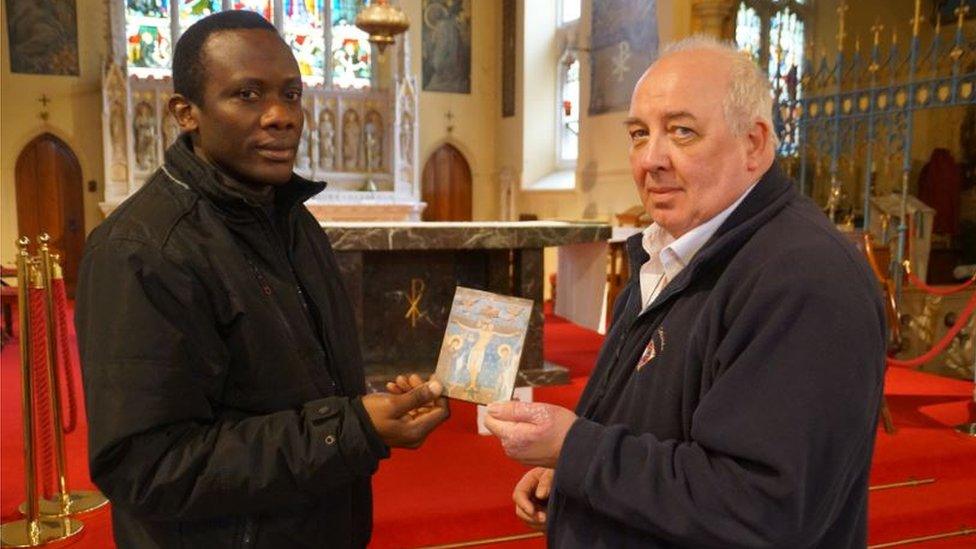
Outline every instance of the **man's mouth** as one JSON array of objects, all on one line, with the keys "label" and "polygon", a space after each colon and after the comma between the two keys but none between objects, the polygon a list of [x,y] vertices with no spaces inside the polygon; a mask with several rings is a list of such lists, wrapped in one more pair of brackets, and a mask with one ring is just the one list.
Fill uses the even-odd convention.
[{"label": "man's mouth", "polygon": [[260,146],[256,148],[259,155],[266,159],[277,162],[286,162],[291,161],[295,158],[296,148],[295,146],[270,145],[268,146]]},{"label": "man's mouth", "polygon": [[677,193],[681,191],[681,187],[646,187],[647,192],[652,195],[659,196],[668,196],[672,194]]}]

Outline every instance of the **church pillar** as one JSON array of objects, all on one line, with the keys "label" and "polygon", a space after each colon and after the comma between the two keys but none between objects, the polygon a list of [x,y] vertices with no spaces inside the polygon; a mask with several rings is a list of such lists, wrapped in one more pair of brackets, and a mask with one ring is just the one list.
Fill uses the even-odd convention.
[{"label": "church pillar", "polygon": [[692,15],[692,33],[697,34],[702,34],[725,40],[733,40],[733,22],[735,4],[734,0],[693,0],[691,9]]}]

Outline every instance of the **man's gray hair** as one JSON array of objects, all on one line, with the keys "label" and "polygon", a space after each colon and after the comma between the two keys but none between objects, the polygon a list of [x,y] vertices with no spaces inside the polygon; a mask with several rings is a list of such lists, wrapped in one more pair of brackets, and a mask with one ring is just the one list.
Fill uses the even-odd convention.
[{"label": "man's gray hair", "polygon": [[723,103],[724,115],[733,133],[740,136],[748,131],[756,119],[761,119],[769,124],[773,146],[777,147],[778,141],[772,121],[773,108],[771,84],[768,77],[749,54],[731,42],[721,41],[713,37],[702,35],[694,35],[667,45],[657,58],[660,59],[674,53],[701,50],[711,51],[726,54],[730,61],[730,86],[729,91]]}]

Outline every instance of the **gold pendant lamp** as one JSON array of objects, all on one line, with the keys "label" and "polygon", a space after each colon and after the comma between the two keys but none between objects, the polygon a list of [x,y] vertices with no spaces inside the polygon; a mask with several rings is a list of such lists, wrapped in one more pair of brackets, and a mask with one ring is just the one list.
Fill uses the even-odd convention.
[{"label": "gold pendant lamp", "polygon": [[355,25],[369,35],[368,40],[377,47],[382,55],[386,46],[393,44],[395,40],[395,36],[404,32],[409,28],[409,20],[403,11],[398,7],[389,5],[388,0],[374,0],[370,5],[362,10],[355,19]]}]

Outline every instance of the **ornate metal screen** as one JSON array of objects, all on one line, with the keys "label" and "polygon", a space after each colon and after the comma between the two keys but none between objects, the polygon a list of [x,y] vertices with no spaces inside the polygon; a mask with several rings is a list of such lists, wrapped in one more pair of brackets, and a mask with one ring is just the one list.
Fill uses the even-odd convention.
[{"label": "ornate metal screen", "polygon": [[892,30],[890,44],[882,40],[883,27],[879,24],[872,27],[872,43],[867,52],[862,52],[859,39],[855,39],[853,51],[845,49],[845,4],[838,8],[839,26],[836,56],[830,60],[824,52],[815,60],[810,46],[799,81],[805,94],[799,98],[788,76],[776,88],[775,120],[781,141],[780,154],[787,169],[799,181],[802,191],[827,190],[825,208],[834,220],[841,211],[842,189],[849,189],[849,216],[863,203],[863,228],[870,227],[870,200],[879,180],[900,193],[902,204],[897,233],[897,245],[891,264],[893,278],[898,281],[906,244],[906,207],[911,161],[914,116],[918,111],[976,104],[976,38],[965,36],[963,23],[967,13],[976,8],[963,1],[955,12],[955,37],[950,42],[941,38],[941,21],[936,21],[933,40],[923,44],[919,37],[921,0],[916,0],[911,35],[906,45],[899,44],[896,32]]}]

